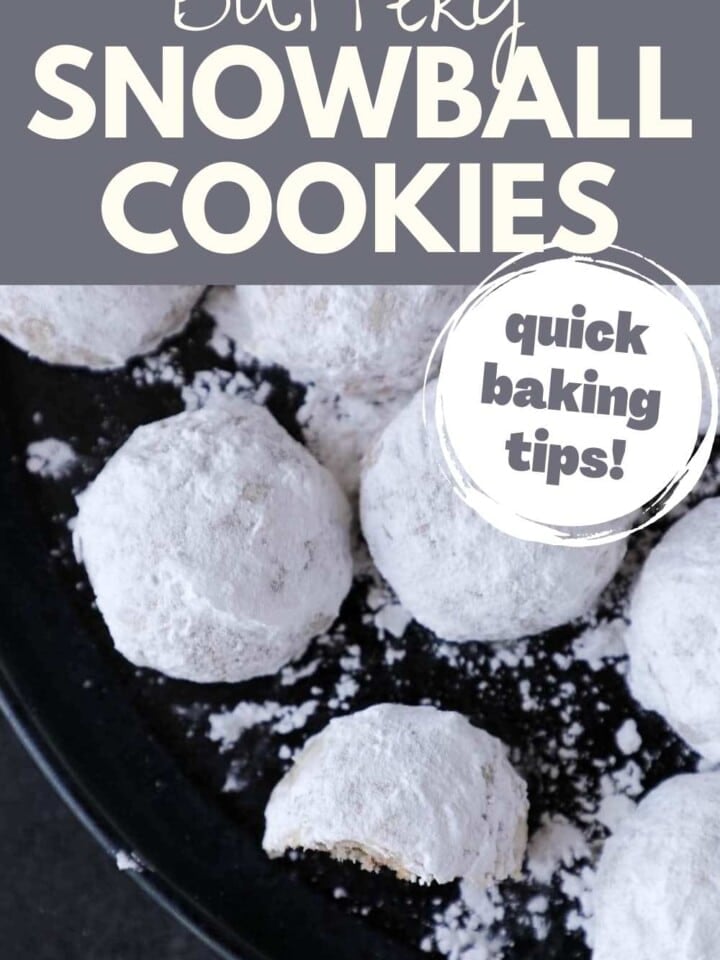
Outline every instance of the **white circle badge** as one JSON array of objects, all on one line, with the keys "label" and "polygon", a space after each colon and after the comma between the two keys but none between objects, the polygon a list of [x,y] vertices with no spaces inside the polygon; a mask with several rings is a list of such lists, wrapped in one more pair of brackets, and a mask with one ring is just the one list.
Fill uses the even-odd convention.
[{"label": "white circle badge", "polygon": [[[441,351],[435,407],[425,414],[433,418],[450,478],[467,504],[504,532],[526,539],[577,546],[607,542],[624,537],[666,513],[692,490],[709,459],[718,417],[717,385],[709,354],[710,325],[697,298],[679,279],[637,254],[614,247],[601,258],[571,257],[549,247],[540,254],[515,258],[493,273],[452,317],[436,346],[429,369]],[[702,411],[709,411],[707,432],[699,437]]]}]

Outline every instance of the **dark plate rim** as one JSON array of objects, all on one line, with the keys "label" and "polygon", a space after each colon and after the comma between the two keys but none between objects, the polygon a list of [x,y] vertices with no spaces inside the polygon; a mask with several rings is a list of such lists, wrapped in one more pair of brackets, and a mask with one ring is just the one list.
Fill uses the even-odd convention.
[{"label": "dark plate rim", "polygon": [[[101,811],[84,793],[80,785],[73,780],[66,769],[61,772],[62,763],[38,725],[32,721],[29,711],[24,707],[0,658],[0,710],[21,743],[56,793],[106,853],[114,858],[122,847],[122,843]],[[152,899],[192,932],[197,938],[225,960],[238,960],[239,954],[226,947],[219,938],[219,933],[210,933],[203,925],[200,916],[195,916],[188,904],[181,903],[155,872],[128,870],[129,875]],[[249,946],[246,955],[250,956]]]}]

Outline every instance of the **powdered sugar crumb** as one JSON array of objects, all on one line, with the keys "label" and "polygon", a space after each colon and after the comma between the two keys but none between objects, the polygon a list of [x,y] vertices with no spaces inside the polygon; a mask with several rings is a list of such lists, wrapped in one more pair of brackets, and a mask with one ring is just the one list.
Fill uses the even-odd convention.
[{"label": "powdered sugar crumb", "polygon": [[282,669],[280,675],[280,681],[282,686],[290,686],[313,675],[317,670],[321,662],[319,658],[315,658],[307,664],[301,667],[290,664]]},{"label": "powdered sugar crumb", "polygon": [[474,889],[462,883],[459,898],[433,915],[433,931],[420,942],[420,949],[424,952],[438,951],[450,960],[503,960],[508,940],[500,927],[506,913],[502,897],[497,888],[491,887],[484,890]]},{"label": "powdered sugar crumb", "polygon": [[412,621],[412,616],[399,603],[390,603],[375,613],[375,626],[381,634],[388,633],[392,636],[397,638],[401,638],[408,626]]},{"label": "powdered sugar crumb", "polygon": [[620,618],[601,622],[595,626],[587,629],[574,643],[573,651],[576,658],[587,662],[593,670],[598,670],[606,665],[605,660],[623,658],[627,655],[624,636],[626,628],[625,622]]},{"label": "powdered sugar crumb", "polygon": [[115,858],[117,869],[123,872],[143,872],[144,866],[138,857],[134,853],[121,850],[117,850]]},{"label": "powdered sugar crumb", "polygon": [[207,370],[196,373],[191,382],[183,386],[181,390],[181,396],[186,410],[191,411],[197,410],[222,397],[247,397],[255,392],[255,386],[248,376],[241,372],[232,372],[224,370]]},{"label": "powdered sugar crumb", "polygon": [[231,357],[233,355],[234,347],[231,339],[216,326],[208,345],[218,356],[224,359]]},{"label": "powdered sugar crumb", "polygon": [[70,474],[77,464],[79,459],[77,454],[67,442],[54,438],[49,438],[33,442],[28,445],[26,453],[26,468],[28,472],[44,479],[59,480]]},{"label": "powdered sugar crumb", "polygon": [[616,742],[619,749],[624,755],[631,755],[637,752],[642,746],[642,739],[638,731],[637,722],[631,718],[625,721],[618,729],[615,736]]},{"label": "powdered sugar crumb", "polygon": [[243,791],[248,787],[249,783],[248,778],[242,775],[234,765],[231,765],[227,773],[222,789],[222,793],[230,794],[233,793],[239,793]]},{"label": "powdered sugar crumb", "polygon": [[[379,640],[385,640],[387,635],[398,639],[402,638],[409,625],[413,620],[412,616],[399,602],[388,586],[379,580],[369,587],[366,597],[366,605],[369,613],[364,617],[364,622],[373,626],[377,632]],[[386,663],[391,664],[404,658],[406,652],[388,647],[386,651]]]},{"label": "powdered sugar crumb", "polygon": [[337,683],[335,687],[335,695],[329,700],[328,705],[331,709],[348,709],[349,705],[348,701],[358,693],[359,689],[359,683],[353,677],[343,676]]},{"label": "powdered sugar crumb", "polygon": [[527,868],[531,877],[541,883],[548,884],[559,867],[570,867],[579,860],[590,857],[590,849],[582,831],[564,817],[557,815],[550,817],[546,815],[541,826],[531,838],[528,849]]},{"label": "powdered sugar crumb", "polygon": [[280,708],[277,719],[271,728],[273,732],[280,735],[284,735],[302,729],[305,725],[307,721],[315,712],[318,706],[318,701],[314,700],[309,700],[298,706],[284,706]]},{"label": "powdered sugar crumb", "polygon": [[134,382],[140,386],[152,386],[158,384],[165,384],[180,388],[185,385],[185,378],[180,368],[176,365],[174,352],[167,350],[157,354],[144,357],[140,363],[133,367],[132,374]]},{"label": "powdered sugar crumb", "polygon": [[[272,392],[272,385],[261,378],[258,383],[242,370],[231,370],[216,368],[197,371],[189,379],[183,370],[175,353],[171,349],[152,356],[146,357],[132,371],[134,382],[140,386],[169,385],[178,390],[185,411],[195,411],[220,398],[231,397],[242,397],[263,406]],[[232,345],[229,339],[216,331],[207,345],[223,360],[232,356]]]},{"label": "powdered sugar crumb", "polygon": [[209,723],[210,727],[208,736],[210,740],[221,744],[221,750],[225,751],[235,744],[245,731],[255,726],[273,721],[279,714],[281,708],[278,703],[268,702],[260,704],[248,702],[241,702],[233,710],[214,713],[209,716]]}]

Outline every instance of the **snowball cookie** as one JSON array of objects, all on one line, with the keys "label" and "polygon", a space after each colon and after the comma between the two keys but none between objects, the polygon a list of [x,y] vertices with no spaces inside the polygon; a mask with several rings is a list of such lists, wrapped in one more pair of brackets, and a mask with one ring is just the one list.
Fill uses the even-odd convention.
[{"label": "snowball cookie", "polygon": [[297,381],[312,381],[344,391],[376,395],[385,391],[414,390],[422,383],[427,362],[436,339],[456,309],[471,291],[471,287],[421,286],[299,286],[266,285],[237,287],[233,292],[224,291],[212,297],[209,306],[221,329],[242,348],[266,363],[276,363],[286,368]]},{"label": "snowball cookie", "polygon": [[720,564],[717,557],[720,540],[720,497],[700,503],[673,526],[651,553],[644,566],[632,595],[629,610],[630,624],[626,638],[630,661],[629,681],[632,693],[644,707],[656,711],[697,751],[714,762],[720,761]]},{"label": "snowball cookie", "polygon": [[[361,525],[374,562],[412,616],[443,639],[460,642],[474,640],[505,641],[537,633],[569,621],[588,611],[621,562],[626,547],[621,543],[579,549],[529,542],[501,533],[462,502],[440,466],[442,456],[437,438],[422,422],[422,390],[389,425],[367,455],[361,485]],[[435,386],[431,385],[428,400],[433,404]]]},{"label": "snowball cookie", "polygon": [[239,398],[141,427],[111,459],[92,485],[78,498],[79,510],[74,533],[77,556],[84,561],[101,611],[118,650],[136,665],[154,668],[173,677],[201,682],[238,681],[272,673],[305,650],[309,640],[331,625],[351,584],[350,516],[348,504],[332,476],[263,409]]},{"label": "snowball cookie", "polygon": [[594,960],[717,960],[720,927],[720,774],[708,773],[675,776],[653,790],[607,842],[599,864],[594,890]]},{"label": "snowball cookie", "polygon": [[338,860],[351,860],[372,871],[387,866],[403,880],[444,883],[460,878],[480,887],[520,873],[527,837],[526,783],[512,770],[502,742],[473,726],[459,714],[429,707],[383,704],[332,721],[321,733],[309,739],[289,772],[275,788],[266,809],[266,828],[262,846],[272,858],[294,848],[325,851]]},{"label": "snowball cookie", "polygon": [[187,321],[191,310],[203,291],[203,286],[0,286],[0,334],[28,353],[50,363],[105,369],[122,367],[131,357],[153,351],[164,338],[181,330]]}]

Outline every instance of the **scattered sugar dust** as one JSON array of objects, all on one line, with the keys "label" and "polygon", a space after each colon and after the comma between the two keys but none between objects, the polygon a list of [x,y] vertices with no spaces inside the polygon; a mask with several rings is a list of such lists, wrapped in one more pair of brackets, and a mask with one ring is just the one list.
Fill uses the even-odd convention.
[{"label": "scattered sugar dust", "polygon": [[474,889],[461,884],[459,897],[444,908],[433,914],[433,932],[421,940],[420,949],[425,952],[438,951],[450,960],[504,960],[508,940],[500,927],[505,917],[505,908],[502,897],[497,888],[492,887],[485,890]]},{"label": "scattered sugar dust", "polygon": [[269,725],[272,732],[281,735],[301,729],[318,707],[318,700],[309,700],[300,706],[279,704],[275,702],[255,703],[246,701],[240,702],[234,709],[210,714],[208,736],[211,741],[220,743],[220,751],[226,751],[235,745],[245,731],[260,725]]},{"label": "scattered sugar dust", "polygon": [[[132,369],[132,377],[137,386],[154,387],[160,385],[173,386],[178,392],[185,411],[195,411],[221,398],[243,397],[264,406],[272,390],[272,386],[258,374],[253,378],[242,369],[229,370],[222,367],[214,367],[187,374],[176,352],[171,349],[142,358]],[[216,330],[207,345],[221,360],[232,356],[232,343]]]}]

